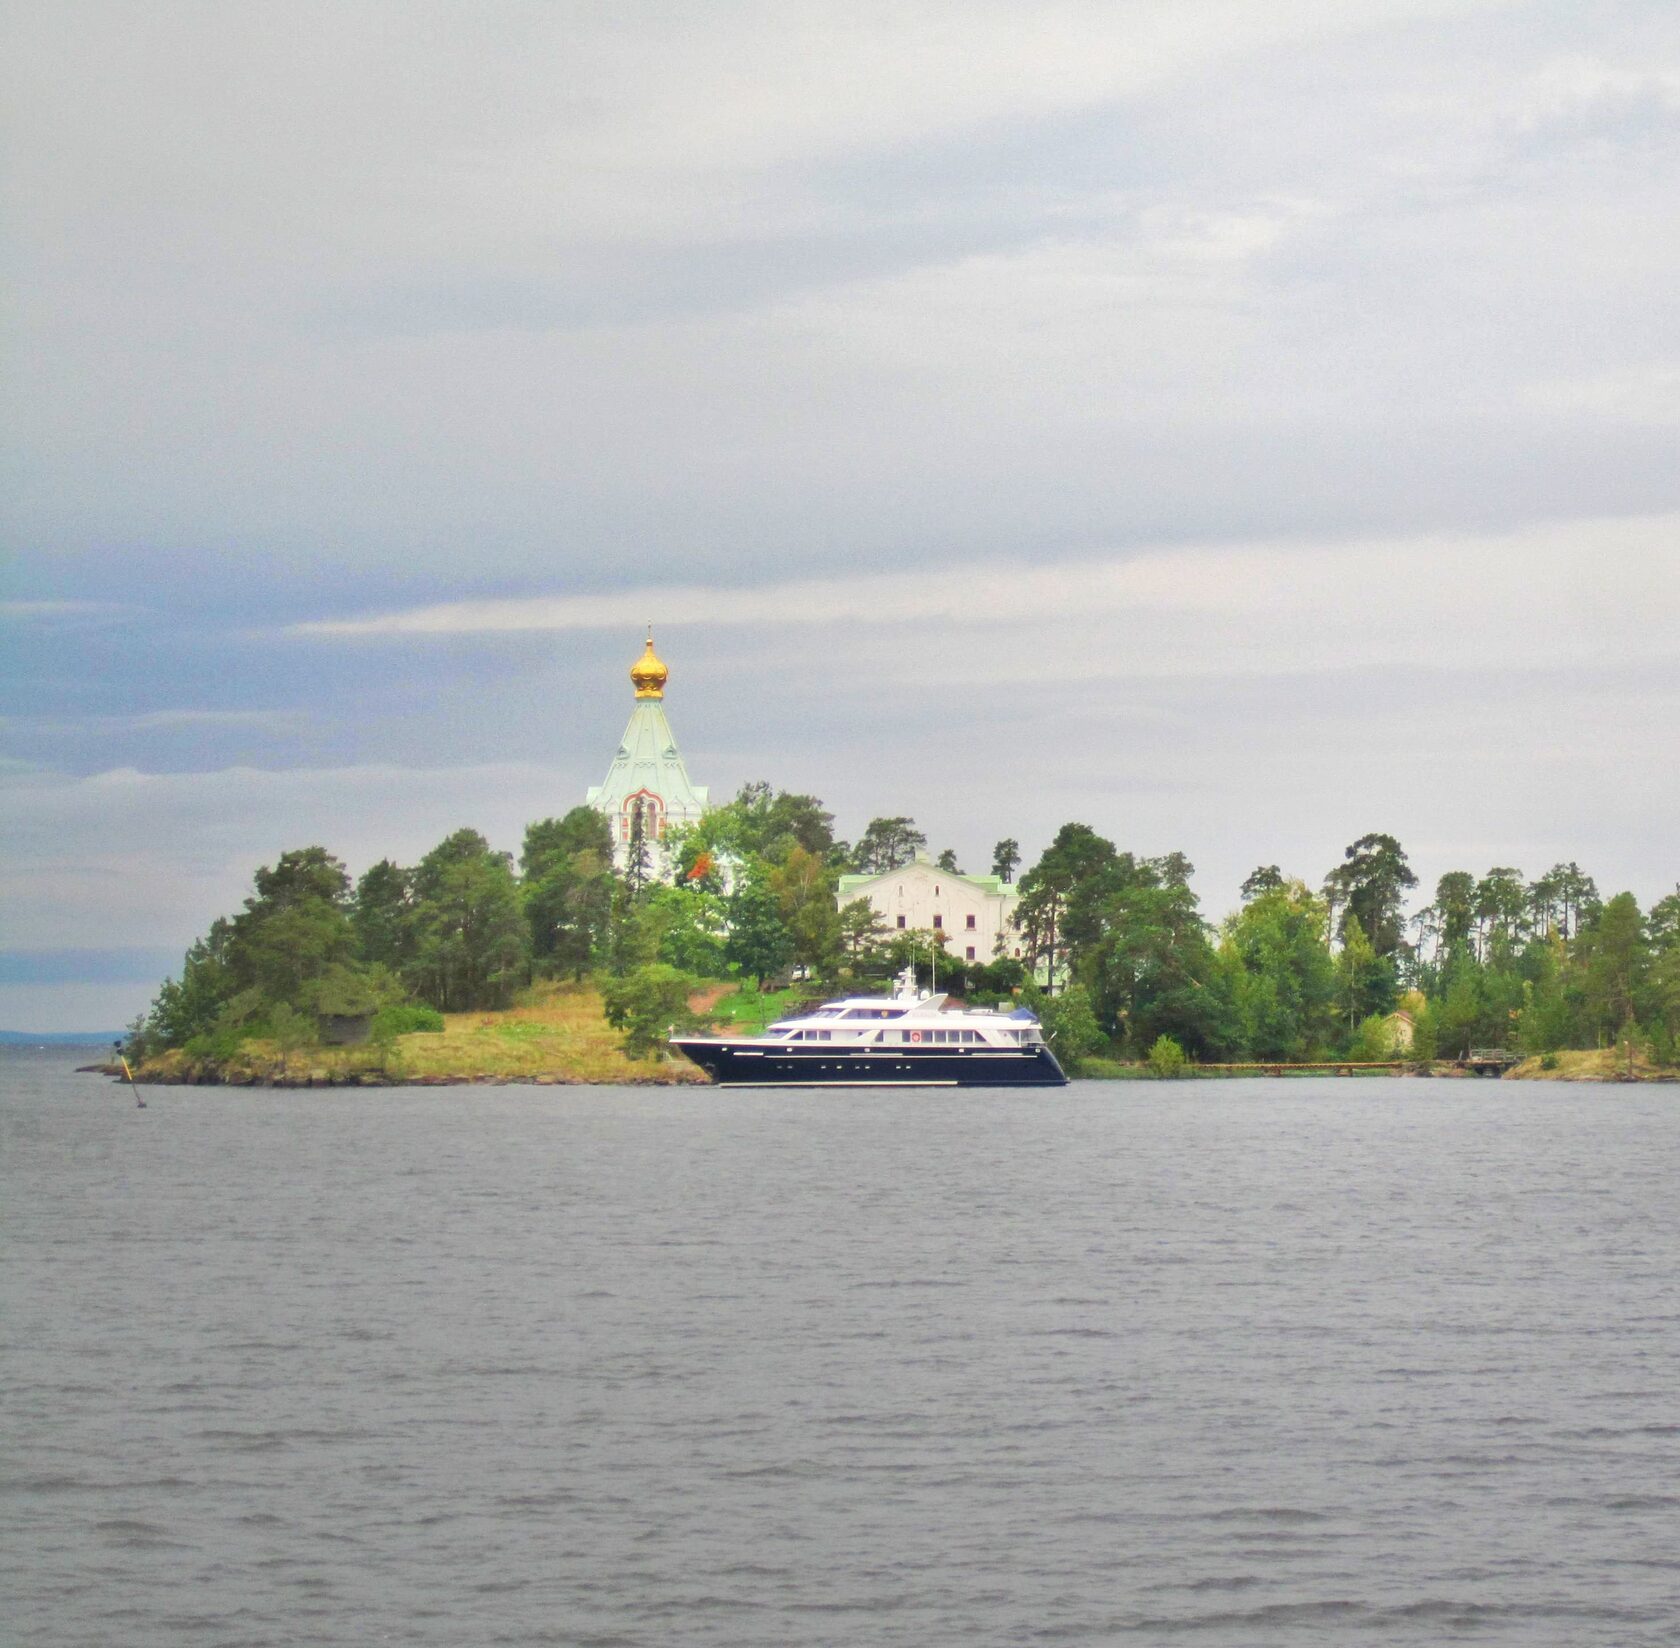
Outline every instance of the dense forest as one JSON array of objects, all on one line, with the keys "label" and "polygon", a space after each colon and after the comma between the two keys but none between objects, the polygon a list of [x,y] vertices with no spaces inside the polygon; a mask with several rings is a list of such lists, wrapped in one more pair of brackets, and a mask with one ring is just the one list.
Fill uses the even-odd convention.
[{"label": "dense forest", "polygon": [[[1477,1045],[1540,1053],[1635,1040],[1665,1065],[1680,1051],[1680,888],[1644,912],[1629,892],[1603,899],[1591,876],[1566,863],[1531,881],[1511,866],[1442,875],[1427,907],[1406,914],[1418,880],[1393,836],[1364,835],[1315,883],[1265,864],[1244,881],[1241,907],[1215,926],[1201,914],[1185,856],[1136,857],[1081,823],[1068,823],[1018,882],[1022,955],[964,964],[937,931],[890,931],[865,900],[836,904],[839,874],[897,868],[927,844],[909,817],[876,818],[853,845],[835,838],[832,817],[815,798],[753,784],[672,841],[673,882],[656,877],[652,844],[633,838],[627,870],[615,872],[606,820],[587,806],[528,826],[518,864],[470,828],[456,831],[410,868],[382,859],[357,880],[322,846],[301,848],[260,869],[241,913],[214,922],[130,1033],[137,1054],[175,1048],[215,1059],[253,1038],[306,1047],[327,1017],[369,1017],[378,1037],[440,1024],[440,1013],[501,1008],[539,979],[598,979],[610,1015],[643,1050],[702,980],[810,980],[814,993],[840,982],[883,981],[908,964],[976,1003],[1020,996],[1039,1007],[1064,1058],[1139,1058],[1164,1047],[1201,1061],[1385,1058],[1395,1052],[1395,1008],[1408,1011],[1415,1057],[1451,1056]],[[1001,840],[987,869],[1011,881],[1022,862],[1017,841]],[[961,870],[948,849],[939,865]]]}]

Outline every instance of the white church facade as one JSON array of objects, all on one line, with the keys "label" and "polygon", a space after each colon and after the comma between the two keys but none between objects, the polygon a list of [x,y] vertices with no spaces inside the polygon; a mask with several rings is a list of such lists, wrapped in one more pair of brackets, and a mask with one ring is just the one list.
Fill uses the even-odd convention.
[{"label": "white church facade", "polygon": [[840,876],[837,893],[840,905],[865,897],[883,921],[889,932],[908,929],[933,930],[945,934],[947,953],[960,960],[987,964],[1000,956],[1020,958],[1023,944],[1014,919],[1019,896],[1015,887],[994,875],[966,875],[942,869],[923,851],[912,862],[890,871]]},{"label": "white church facade", "polygon": [[646,845],[648,870],[654,878],[669,880],[673,869],[669,838],[679,826],[697,823],[708,807],[708,788],[692,784],[662,705],[669,671],[656,654],[650,629],[644,653],[630,669],[635,699],[628,725],[603,784],[589,788],[585,801],[606,816],[613,836],[615,865],[622,872],[628,868],[637,834]]}]

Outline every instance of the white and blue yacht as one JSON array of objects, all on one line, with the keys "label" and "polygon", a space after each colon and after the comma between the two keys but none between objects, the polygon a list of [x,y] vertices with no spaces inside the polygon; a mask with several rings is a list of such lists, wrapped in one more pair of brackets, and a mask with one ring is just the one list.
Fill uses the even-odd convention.
[{"label": "white and blue yacht", "polygon": [[778,1021],[757,1035],[670,1037],[670,1045],[706,1071],[718,1085],[767,1087],[856,1086],[938,1086],[983,1087],[1058,1086],[1067,1082],[1036,1017],[1029,1010],[947,1009],[945,994],[917,991],[912,971],[904,971],[892,996],[851,997],[829,1002],[804,1015]]}]

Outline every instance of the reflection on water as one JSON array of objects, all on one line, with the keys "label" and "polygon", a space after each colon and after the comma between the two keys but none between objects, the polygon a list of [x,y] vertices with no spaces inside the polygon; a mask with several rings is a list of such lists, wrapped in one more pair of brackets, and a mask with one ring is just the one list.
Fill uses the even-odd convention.
[{"label": "reflection on water", "polygon": [[151,1089],[147,1111],[58,1052],[2,1056],[8,1459],[0,1505],[10,1639],[21,1645],[341,1642],[716,1644],[1035,1642],[1670,1644],[1680,1638],[1680,1508],[1679,1091],[1382,1081],[1087,1085],[1032,1095],[489,1089],[337,1094]]}]

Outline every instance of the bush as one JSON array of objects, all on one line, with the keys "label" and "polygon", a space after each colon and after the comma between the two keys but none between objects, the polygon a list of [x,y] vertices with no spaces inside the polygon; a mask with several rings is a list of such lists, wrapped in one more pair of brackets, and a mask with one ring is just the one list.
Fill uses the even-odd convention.
[{"label": "bush", "polygon": [[687,999],[696,986],[694,978],[665,963],[651,963],[637,968],[622,977],[605,980],[602,990],[605,1015],[609,1023],[623,1032],[622,1048],[632,1058],[647,1056],[658,1048],[671,1028],[690,1028],[694,1022]]},{"label": "bush", "polygon": [[1363,1020],[1354,1035],[1349,1047],[1348,1057],[1354,1062],[1377,1063],[1393,1058],[1395,1053],[1395,1034],[1383,1015],[1373,1014]]},{"label": "bush", "polygon": [[1540,1057],[1539,1068],[1544,1071],[1553,1071],[1559,1068],[1560,1061],[1556,1052],[1546,1052]]},{"label": "bush", "polygon": [[402,1035],[416,1033],[441,1033],[445,1028],[444,1016],[434,1008],[416,1004],[399,1004],[382,1008],[374,1017],[370,1026],[370,1039],[377,1042],[388,1041]]},{"label": "bush", "polygon": [[1161,1078],[1177,1078],[1186,1074],[1189,1066],[1189,1061],[1182,1046],[1172,1037],[1162,1033],[1151,1046],[1147,1059],[1148,1066],[1152,1074]]}]

